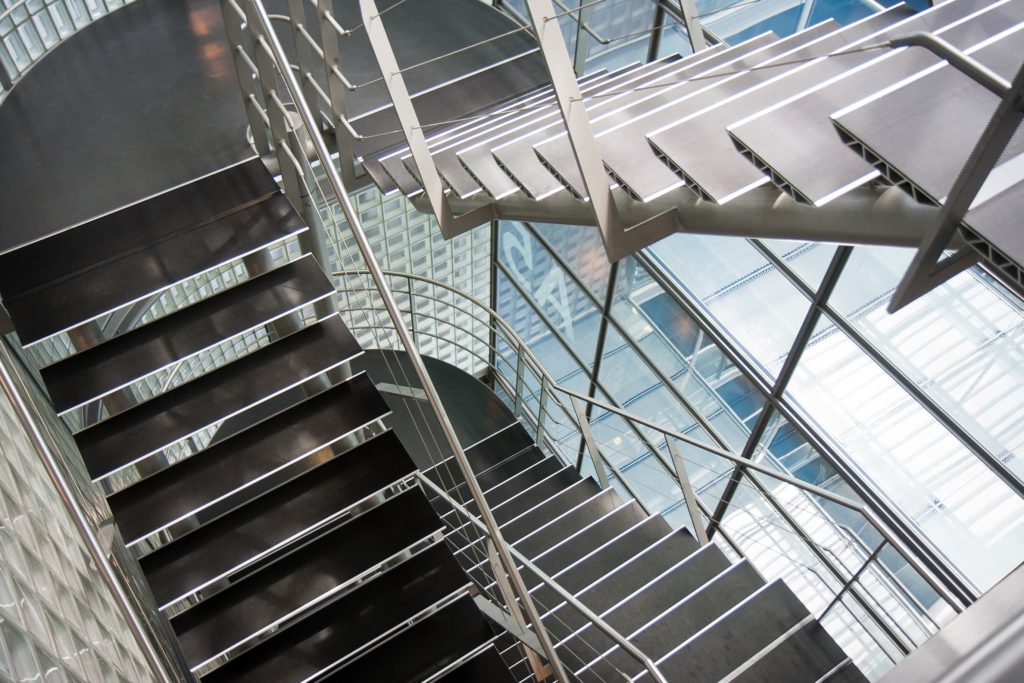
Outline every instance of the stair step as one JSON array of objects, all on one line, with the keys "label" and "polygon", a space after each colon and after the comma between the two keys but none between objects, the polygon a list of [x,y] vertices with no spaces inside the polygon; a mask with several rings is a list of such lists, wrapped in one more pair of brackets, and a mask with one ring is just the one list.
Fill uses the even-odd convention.
[{"label": "stair step", "polygon": [[778,643],[754,662],[746,662],[742,671],[731,673],[733,683],[774,683],[781,680],[797,683],[815,683],[846,659],[846,655],[818,622],[811,620],[789,635],[782,643]]},{"label": "stair step", "polygon": [[313,302],[331,297],[335,289],[311,255],[302,258],[144,326],[43,369],[41,373],[55,408],[62,413],[112,392],[224,342],[242,333],[275,321]]},{"label": "stair step", "polygon": [[[518,550],[531,559],[550,550],[558,552],[556,547],[591,524],[613,511],[622,504],[621,498],[611,489],[606,489],[532,533],[516,542],[515,546]],[[578,558],[572,556],[565,556],[566,564]]]},{"label": "stair step", "polygon": [[[528,488],[536,484],[564,468],[560,462],[552,458],[543,458],[521,472],[511,480],[507,480],[492,488],[484,489],[485,498],[492,509],[518,495]],[[452,497],[466,501],[464,506],[471,514],[478,515],[479,511],[475,501],[471,500],[468,489],[462,485],[451,492]],[[465,516],[453,509],[444,514],[443,518],[448,523],[457,527],[466,523]]]},{"label": "stair step", "polygon": [[212,426],[303,382],[342,365],[360,352],[357,343],[338,316],[330,316],[318,324],[307,328],[153,399],[79,432],[75,437],[90,476],[96,480],[135,463],[183,439]]},{"label": "stair step", "polygon": [[600,491],[599,485],[589,478],[581,480],[511,521],[502,524],[501,528],[502,534],[507,542],[514,544],[545,525],[549,521],[557,518],[597,495]]},{"label": "stair step", "polygon": [[590,525],[574,536],[564,541],[555,548],[533,559],[540,569],[552,575],[557,574],[609,543],[647,518],[637,504],[632,500]]},{"label": "stair step", "polygon": [[851,661],[847,660],[847,662],[837,667],[835,671],[823,679],[824,683],[867,683],[868,679]]},{"label": "stair step", "polygon": [[8,301],[128,252],[147,247],[175,234],[191,229],[278,193],[280,189],[260,159],[255,158],[191,182],[130,206],[17,249],[0,256],[0,295]]},{"label": "stair step", "polygon": [[188,664],[194,669],[271,629],[281,625],[303,610],[344,590],[347,584],[383,562],[439,531],[441,525],[422,493],[414,489],[393,498],[321,537],[171,619],[171,623]]},{"label": "stair step", "polygon": [[212,222],[175,235],[150,248],[132,251],[11,299],[5,299],[5,306],[10,314],[22,344],[27,346],[59,333],[66,332],[185,280],[283,241],[306,230],[288,200],[278,193],[265,201],[241,209]]},{"label": "stair step", "polygon": [[[484,439],[463,449],[468,461],[479,481],[481,476],[492,468],[533,445],[533,441],[525,430],[517,423],[512,423]],[[457,484],[464,486],[464,480],[453,456],[450,456],[431,468],[425,469],[424,473],[427,477],[447,490],[451,490]]]},{"label": "stair step", "polygon": [[627,531],[617,536],[554,577],[564,588],[575,594],[603,577],[671,532],[665,523],[658,524],[659,519],[652,517],[630,527]]},{"label": "stair step", "polygon": [[[634,642],[651,656],[660,657],[709,624],[745,599],[764,587],[765,582],[749,563],[743,562],[727,567],[716,575],[708,576],[697,570],[697,581],[688,581],[686,588],[689,592],[680,591],[682,599],[672,603],[665,603],[656,621],[632,636]],[[687,581],[689,577],[683,576],[680,580]],[[699,568],[707,571],[709,567]]]},{"label": "stair step", "polygon": [[[628,560],[577,595],[578,599],[595,613],[618,617],[623,633],[630,633],[646,623],[642,621],[631,626],[627,622],[635,618],[644,619],[661,612],[665,605],[672,605],[729,566],[728,559],[712,545],[697,551],[697,543],[687,531],[682,529],[669,534],[639,554]],[[553,630],[559,639],[568,638],[588,623],[577,610],[565,605],[553,613]],[[677,571],[686,573],[685,578],[676,575]],[[618,604],[629,598],[625,605]]]},{"label": "stair step", "polygon": [[[774,581],[719,618],[658,663],[660,669],[669,680],[683,680],[712,683],[721,679],[806,616],[808,611],[783,582]],[[758,628],[750,628],[755,623]]]},{"label": "stair step", "polygon": [[[721,565],[687,567],[686,562],[674,571],[644,589],[636,604],[622,605],[606,616],[606,620],[621,632],[627,634],[631,642],[653,659],[659,658],[718,618],[746,597],[764,586],[764,581],[748,563],[741,563],[724,569],[716,575],[711,573]],[[586,651],[604,652],[589,665],[588,671],[599,676],[605,676],[617,669],[639,674],[641,668],[633,657],[618,648],[610,639],[590,628],[581,635],[589,645]]]},{"label": "stair step", "polygon": [[[724,99],[735,93],[734,84],[744,76],[735,77],[706,78],[712,74],[734,73],[777,57],[838,28],[838,24],[830,20],[782,39],[763,36],[740,44],[722,53],[722,58],[716,63],[710,60],[690,69],[686,75],[693,79],[671,87],[647,92],[642,91],[623,98],[620,105],[593,122],[600,148],[609,157],[624,162],[616,166],[616,177],[626,182],[630,189],[657,182],[678,185],[679,178],[659,162],[646,140],[647,134],[680,119],[686,114],[700,109],[706,99]],[[572,150],[564,136],[536,147],[546,164],[554,168],[572,189],[580,187],[582,180],[577,170],[565,165],[565,153]],[[744,75],[755,74],[765,79],[766,72],[749,71]],[[633,160],[628,159],[627,148],[632,144]]]},{"label": "stair step", "polygon": [[508,458],[499,464],[477,475],[477,480],[483,490],[487,491],[492,489],[526,469],[546,458],[538,448],[528,448]]},{"label": "stair step", "polygon": [[468,585],[468,580],[443,543],[438,543],[338,599],[294,626],[278,634],[203,677],[204,683],[225,683],[238,680],[286,683],[303,681],[327,669],[372,641],[399,627],[407,620]]},{"label": "stair step", "polygon": [[[108,502],[123,537],[130,544],[193,515],[205,521],[217,517],[239,495],[249,497],[247,489],[291,465],[321,451],[386,414],[387,406],[364,373],[306,400],[244,432],[216,444],[188,459],[153,475],[109,497]],[[393,432],[381,435],[357,448],[373,452],[390,451],[402,448]]]},{"label": "stair step", "polygon": [[165,606],[211,584],[264,557],[312,529],[330,522],[352,506],[415,472],[415,467],[404,450],[361,447],[307,471],[292,481],[257,498],[193,532],[162,547],[141,559],[140,564],[159,606]]},{"label": "stair step", "polygon": [[422,681],[492,640],[495,634],[470,597],[464,596],[396,636],[322,680],[324,683],[360,681],[373,681],[377,683],[405,683],[409,681]]},{"label": "stair step", "polygon": [[502,525],[520,516],[529,512],[581,480],[579,475],[573,468],[564,467],[508,499],[501,504],[493,507],[493,511],[496,519]]},{"label": "stair step", "polygon": [[437,680],[446,683],[510,683],[515,680],[496,649],[492,646],[483,650],[470,660]]}]

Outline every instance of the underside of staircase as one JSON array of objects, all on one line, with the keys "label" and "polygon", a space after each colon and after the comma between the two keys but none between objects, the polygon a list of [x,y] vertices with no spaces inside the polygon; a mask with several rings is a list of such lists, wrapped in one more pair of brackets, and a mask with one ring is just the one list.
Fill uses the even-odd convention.
[{"label": "underside of staircase", "polygon": [[[614,201],[624,232],[618,236],[624,249],[608,246],[614,236],[603,235],[610,254],[618,259],[675,231],[855,243],[918,246],[929,230],[1001,98],[920,46],[892,50],[887,42],[917,33],[931,33],[1010,83],[1021,68],[1024,51],[1024,4],[1018,0],[949,0],[917,14],[901,3],[844,27],[831,19],[782,39],[768,32],[732,46],[717,45],[685,57],[673,55],[654,61],[591,74],[579,80],[579,92]],[[433,211],[446,229],[444,203],[452,214],[451,231],[473,227],[466,217],[519,219],[603,226],[591,201],[579,161],[591,141],[569,136],[555,89],[547,83],[472,114],[452,117],[458,123],[428,128],[423,153],[406,143],[364,153],[362,164],[381,192],[406,194],[420,209]],[[1024,287],[1024,249],[1014,217],[1024,208],[1024,183],[1019,172],[1024,136],[1018,128],[962,222],[959,237],[1012,286]],[[440,177],[445,198],[425,190],[424,174]],[[420,129],[411,117],[406,127]]]},{"label": "underside of staircase", "polygon": [[[302,245],[306,229],[257,158],[0,257],[0,289],[27,355],[34,359],[56,412],[65,419],[88,474],[105,493],[115,524],[146,578],[153,605],[171,629],[190,674],[209,681],[475,681],[526,680],[534,676],[521,643],[484,616],[496,579],[479,537],[444,499],[417,481],[417,468],[457,500],[466,500],[465,483],[450,460],[423,461],[422,445],[395,435],[391,410],[359,363],[363,353],[336,311],[333,285]],[[860,673],[783,583],[766,583],[747,562],[732,563],[714,544],[699,547],[695,539],[540,452],[506,411],[507,424],[467,452],[506,540],[650,656],[670,680],[818,681],[862,680]],[[644,679],[643,668],[528,569],[522,570],[565,667],[578,680]],[[500,414],[500,400],[470,376],[448,367],[463,387]]]}]

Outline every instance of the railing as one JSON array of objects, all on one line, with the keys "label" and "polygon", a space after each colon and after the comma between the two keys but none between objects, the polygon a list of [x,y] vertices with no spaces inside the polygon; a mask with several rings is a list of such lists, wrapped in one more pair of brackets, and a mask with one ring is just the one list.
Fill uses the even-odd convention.
[{"label": "railing", "polygon": [[[687,526],[701,542],[707,542],[706,529],[721,490],[736,466],[743,467],[738,495],[714,537],[727,550],[748,559],[769,577],[783,577],[863,668],[885,669],[923,643],[962,605],[887,529],[873,511],[858,501],[790,476],[765,448],[748,460],[565,386],[551,376],[514,329],[485,303],[435,279],[403,273],[386,272],[413,329],[418,346],[451,358],[464,369],[486,379],[526,427],[542,449],[638,502],[647,512],[663,514],[677,526]],[[363,283],[367,273],[358,269],[335,273],[350,326],[356,334],[372,334],[366,322],[380,303]],[[918,595],[928,592],[927,608]]]},{"label": "railing", "polygon": [[[319,128],[319,120],[304,97],[304,87],[315,83],[305,71],[306,81],[301,84],[275,32],[269,15],[260,0],[222,0],[225,26],[247,109],[256,150],[274,152],[285,193],[310,226],[303,248],[323,263],[361,263],[365,268],[364,293],[372,295],[381,306],[361,311],[364,317],[358,328],[369,331],[376,347],[403,350],[430,409],[419,414],[424,452],[439,453],[439,440],[453,453],[458,473],[451,472],[447,459],[434,462],[452,486],[444,492],[464,513],[466,504],[474,504],[479,514],[455,531],[466,535],[466,551],[477,555],[476,563],[488,577],[480,586],[489,603],[495,606],[510,624],[517,624],[530,650],[527,654],[539,679],[552,673],[560,682],[569,680],[549,634],[542,622],[537,603],[520,574],[518,558],[502,535],[425,367],[405,318],[376,260],[350,199],[342,175],[335,167]],[[388,375],[399,385],[412,386],[403,363],[388,362]],[[301,32],[303,24],[294,22],[295,16],[305,17],[303,0],[292,0],[293,29]],[[665,680],[651,661],[639,654],[639,661],[656,682]],[[609,634],[630,651],[631,645],[613,631]],[[357,249],[350,249],[341,234],[350,235]],[[440,425],[440,439],[432,432],[431,423]],[[322,18],[330,25],[330,13],[324,10]],[[547,660],[547,667],[538,659],[538,653]]]},{"label": "railing", "polygon": [[76,450],[68,427],[54,413],[43,391],[31,380],[32,372],[21,360],[20,348],[0,337],[0,390],[9,400],[20,425],[26,435],[59,499],[71,519],[102,582],[110,592],[115,606],[144,657],[154,679],[164,683],[189,680],[187,670],[168,623],[159,616],[138,565],[118,534],[104,534],[103,527],[110,525],[109,511],[98,489],[93,486],[79,458],[68,458],[62,455]]},{"label": "railing", "polygon": [[0,0],[0,102],[26,72],[53,48],[78,30],[98,18],[134,0]]}]

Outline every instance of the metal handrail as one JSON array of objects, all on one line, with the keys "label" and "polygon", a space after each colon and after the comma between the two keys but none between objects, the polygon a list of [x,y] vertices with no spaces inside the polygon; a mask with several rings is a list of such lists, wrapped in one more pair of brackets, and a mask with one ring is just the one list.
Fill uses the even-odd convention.
[{"label": "metal handrail", "polygon": [[[620,647],[642,664],[656,682],[668,683],[653,660],[641,651],[598,615],[583,604],[576,597],[538,567],[533,562],[514,547],[509,547],[514,558],[555,592],[563,600],[577,610]],[[452,498],[447,492],[429,479],[421,472],[417,472],[417,477],[421,483],[443,498],[445,502],[485,533],[486,529],[482,523],[460,503]]]},{"label": "metal handrail", "polygon": [[82,507],[78,497],[62,470],[31,412],[27,399],[17,387],[14,379],[16,363],[14,355],[6,341],[0,338],[0,387],[9,401],[61,502],[71,518],[103,582],[111,592],[117,607],[124,617],[133,636],[154,674],[164,683],[172,683],[179,679],[171,674],[175,667],[168,664],[158,652],[149,634],[110,560],[97,533]]},{"label": "metal handrail", "polygon": [[[287,56],[274,30],[266,9],[260,0],[246,0],[248,27],[253,39],[254,49],[262,50],[273,63],[271,69],[279,75],[298,115],[300,124],[312,145],[314,156],[325,172],[334,197],[341,208],[360,253],[423,389],[432,412],[440,425],[444,438],[451,450],[489,535],[493,541],[501,564],[539,640],[549,664],[559,681],[568,679],[548,634],[544,628],[539,614],[506,543],[447,414],[379,265],[343,182],[318,127],[316,119],[289,64]],[[277,75],[260,71],[260,84],[267,95],[277,95]]]},{"label": "metal handrail", "polygon": [[[954,611],[961,611],[959,604],[928,574],[914,560],[908,553],[900,552],[899,547],[893,543],[889,533],[865,505],[781,473],[757,463],[742,459],[721,449],[699,442],[688,436],[662,426],[617,407],[559,385],[546,370],[524,341],[499,314],[477,298],[446,283],[424,276],[394,271],[384,271],[387,276],[425,283],[460,296],[487,314],[493,325],[512,341],[514,350],[523,355],[541,382],[542,390],[550,391],[550,399],[562,408],[568,418],[573,421],[572,413],[567,410],[557,394],[588,403],[630,422],[654,430],[669,439],[678,439],[735,464],[741,464],[745,467],[797,488],[805,493],[826,499],[859,513],[912,567]],[[335,273],[336,276],[350,276],[365,275],[366,271],[355,269]],[[599,461],[610,465],[601,449],[596,449]],[[674,476],[660,458],[655,458],[669,476]],[[409,285],[409,297],[423,296],[441,301],[428,295],[416,294]],[[547,415],[539,412],[538,417],[542,421]],[[761,491],[762,495],[772,497],[767,491]],[[472,316],[479,323],[480,317]],[[874,618],[882,623],[877,614]],[[922,608],[915,601],[915,607]],[[814,540],[804,539],[810,543]]]}]

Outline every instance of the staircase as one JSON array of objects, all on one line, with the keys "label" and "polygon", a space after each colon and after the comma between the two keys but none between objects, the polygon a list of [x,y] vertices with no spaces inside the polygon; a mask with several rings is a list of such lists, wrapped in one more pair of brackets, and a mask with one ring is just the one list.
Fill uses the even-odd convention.
[{"label": "staircase", "polygon": [[[1024,4],[1019,0],[951,0],[916,14],[900,4],[844,27],[830,20],[782,39],[767,33],[730,47],[718,45],[684,58],[675,56],[593,75],[579,82],[590,125],[625,227],[668,218],[679,229],[703,233],[916,245],[923,238],[886,236],[904,229],[910,214],[888,213],[876,203],[888,185],[905,188],[917,200],[936,207],[941,205],[1000,99],[923,48],[891,49],[884,42],[918,32],[933,33],[1010,82],[1020,68],[1024,42]],[[452,211],[527,220],[595,224],[579,166],[551,85],[544,85],[475,113],[469,121],[430,130],[427,154],[416,157],[405,144],[367,155],[362,163],[381,192],[401,192],[439,215],[436,196],[423,196],[422,165],[436,166]],[[1017,132],[963,224],[964,238],[1013,283],[1024,284],[1020,262],[1024,257],[1012,218],[1024,205],[1024,181],[1017,170],[1024,137]],[[650,234],[643,247],[667,233],[641,227]],[[770,217],[782,204],[789,207],[777,223]],[[888,221],[882,231],[869,227],[872,222]],[[799,211],[801,206],[816,207],[821,213]]]},{"label": "staircase", "polygon": [[75,429],[74,440],[90,477],[103,488],[120,535],[137,557],[155,604],[169,622],[187,667],[204,680],[437,680],[450,674],[469,680],[485,669],[489,680],[511,680],[507,669],[494,669],[496,632],[474,604],[468,578],[443,541],[443,524],[414,480],[415,466],[395,434],[383,426],[389,410],[365,373],[352,373],[348,364],[363,353],[333,308],[334,287],[315,260],[298,248],[305,228],[261,162],[255,158],[0,257],[0,292],[27,353],[40,360],[40,374],[56,410]]}]

